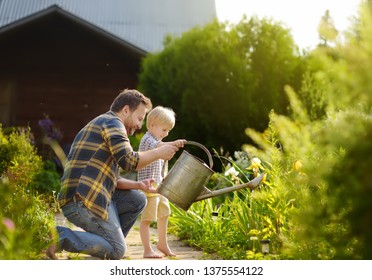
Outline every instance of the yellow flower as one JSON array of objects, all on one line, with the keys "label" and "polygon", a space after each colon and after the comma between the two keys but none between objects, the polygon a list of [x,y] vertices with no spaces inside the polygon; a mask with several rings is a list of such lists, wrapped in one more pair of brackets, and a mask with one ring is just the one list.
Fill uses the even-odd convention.
[{"label": "yellow flower", "polygon": [[261,160],[259,158],[255,157],[251,160],[251,165],[247,168],[248,170],[253,169],[259,169],[261,168],[262,170]]},{"label": "yellow flower", "polygon": [[266,182],[267,174],[266,172],[263,176],[261,183],[265,183]]},{"label": "yellow flower", "polygon": [[303,163],[302,165],[302,161],[298,160],[297,159],[294,163],[293,167],[295,171],[300,171],[300,168],[301,170]]},{"label": "yellow flower", "polygon": [[261,160],[259,158],[255,157],[251,160],[251,165],[246,169],[248,170],[252,170],[255,178],[256,177],[259,175],[259,171],[260,169],[264,169],[261,164]]}]

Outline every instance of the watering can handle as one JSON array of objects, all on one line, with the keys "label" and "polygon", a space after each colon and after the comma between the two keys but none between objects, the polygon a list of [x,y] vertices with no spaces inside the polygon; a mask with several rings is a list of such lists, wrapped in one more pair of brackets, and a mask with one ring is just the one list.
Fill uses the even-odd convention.
[{"label": "watering can handle", "polygon": [[199,143],[194,141],[186,141],[185,145],[186,144],[194,145],[199,147],[205,151],[207,155],[209,160],[209,164],[211,169],[213,168],[213,160],[211,155],[209,151],[206,147]]}]

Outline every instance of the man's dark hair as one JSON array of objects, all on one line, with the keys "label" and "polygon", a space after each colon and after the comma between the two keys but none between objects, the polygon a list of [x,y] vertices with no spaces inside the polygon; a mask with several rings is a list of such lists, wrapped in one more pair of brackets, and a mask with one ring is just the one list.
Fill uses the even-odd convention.
[{"label": "man's dark hair", "polygon": [[131,111],[133,111],[137,109],[137,108],[141,103],[144,104],[147,109],[147,111],[151,111],[152,105],[151,100],[138,91],[133,89],[125,89],[116,97],[112,104],[110,108],[111,111],[115,112],[119,112],[126,105],[128,105]]}]

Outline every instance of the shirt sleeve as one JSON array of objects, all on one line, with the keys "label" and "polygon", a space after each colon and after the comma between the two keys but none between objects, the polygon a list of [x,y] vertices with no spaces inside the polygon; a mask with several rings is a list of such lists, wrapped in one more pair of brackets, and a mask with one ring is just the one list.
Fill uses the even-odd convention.
[{"label": "shirt sleeve", "polygon": [[123,169],[127,171],[134,170],[136,169],[139,161],[139,154],[133,150],[128,137],[125,127],[120,120],[115,118],[110,120],[106,122],[102,125],[102,136],[110,152],[119,166]]}]

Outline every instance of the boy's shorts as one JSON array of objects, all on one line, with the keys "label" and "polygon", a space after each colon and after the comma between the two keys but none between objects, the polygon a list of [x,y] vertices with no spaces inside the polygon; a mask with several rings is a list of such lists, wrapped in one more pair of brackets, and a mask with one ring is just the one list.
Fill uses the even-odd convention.
[{"label": "boy's shorts", "polygon": [[147,204],[144,210],[141,215],[141,221],[156,221],[161,218],[169,216],[171,212],[168,199],[161,195],[156,196],[148,197],[147,198]]}]

